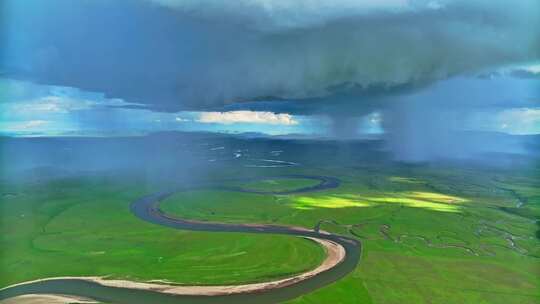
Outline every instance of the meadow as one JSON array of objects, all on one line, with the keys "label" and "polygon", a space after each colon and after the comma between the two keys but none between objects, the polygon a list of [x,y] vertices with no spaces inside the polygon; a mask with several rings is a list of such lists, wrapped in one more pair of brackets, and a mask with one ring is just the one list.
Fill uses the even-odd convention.
[{"label": "meadow", "polygon": [[[452,166],[437,169],[424,166],[366,166],[353,169],[326,168],[323,174],[340,177],[343,181],[339,188],[318,192],[290,195],[266,195],[215,190],[201,190],[180,192],[161,203],[162,211],[183,217],[207,221],[287,224],[313,228],[322,220],[320,228],[331,232],[357,237],[363,244],[362,258],[356,270],[344,279],[313,293],[291,301],[291,303],[325,303],[339,299],[338,303],[536,303],[540,300],[538,259],[540,255],[537,221],[540,208],[539,172],[533,169],[518,173],[493,168]],[[274,169],[276,173],[300,172],[296,169]],[[301,174],[321,174],[305,167]],[[293,179],[284,179],[280,182],[298,183]]]},{"label": "meadow", "polygon": [[[174,172],[165,176],[159,167],[158,181],[149,183],[146,174],[88,174],[83,177],[56,177],[18,182],[5,179],[1,181],[0,215],[0,255],[0,286],[41,278],[59,276],[103,276],[139,281],[164,280],[179,284],[234,284],[265,281],[306,271],[317,266],[325,256],[323,250],[310,241],[290,236],[253,234],[181,231],[147,223],[132,215],[129,210],[130,203],[141,196],[182,184],[176,173],[226,187],[275,192],[313,186],[316,181],[299,178],[274,178],[292,174],[336,177],[341,180],[340,187],[323,191],[292,194],[262,194],[202,188],[178,192],[160,203],[164,212],[181,217],[205,221],[244,223],[268,223],[320,229],[356,238],[362,242],[361,259],[355,270],[339,281],[289,302],[296,304],[321,303],[457,303],[531,304],[540,302],[540,225],[540,170],[534,161],[525,166],[486,166],[464,162],[412,165],[388,161],[385,156],[367,149],[342,147],[317,143],[316,151],[310,146],[265,142],[223,142],[230,151],[249,148],[250,159],[231,159],[221,150],[213,150],[204,145],[197,145],[201,160],[223,158],[202,170],[170,168]],[[284,149],[283,158],[302,165],[282,168],[257,168],[244,166],[253,159],[266,157],[264,152]]]},{"label": "meadow", "polygon": [[314,268],[324,260],[324,250],[312,241],[288,236],[274,235],[258,235],[235,233],[211,233],[174,230],[141,221],[129,212],[129,206],[132,201],[150,191],[142,185],[135,187],[132,183],[94,177],[72,178],[30,185],[2,184],[4,191],[0,204],[1,215],[0,260],[0,287],[29,280],[59,276],[102,276],[140,281],[165,280],[179,284],[198,285],[231,284],[265,281],[288,276]]}]

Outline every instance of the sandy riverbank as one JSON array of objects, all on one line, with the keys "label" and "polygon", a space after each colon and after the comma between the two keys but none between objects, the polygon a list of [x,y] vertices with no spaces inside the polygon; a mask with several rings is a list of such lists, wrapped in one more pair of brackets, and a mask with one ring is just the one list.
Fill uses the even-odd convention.
[{"label": "sandy riverbank", "polygon": [[137,282],[122,280],[108,279],[101,277],[61,277],[49,278],[28,282],[21,283],[9,286],[4,289],[20,285],[42,281],[62,279],[74,279],[90,281],[106,286],[134,289],[150,290],[165,293],[177,295],[193,295],[208,296],[223,295],[243,293],[252,293],[284,287],[303,281],[334,267],[343,261],[346,255],[344,247],[332,241],[316,238],[306,237],[306,238],[318,243],[326,250],[326,258],[319,266],[312,270],[291,277],[273,281],[239,285],[194,286],[187,286],[173,285],[169,283]]},{"label": "sandy riverbank", "polygon": [[14,297],[0,301],[0,304],[76,304],[92,304],[99,303],[89,299],[67,295],[45,294],[28,294]]}]

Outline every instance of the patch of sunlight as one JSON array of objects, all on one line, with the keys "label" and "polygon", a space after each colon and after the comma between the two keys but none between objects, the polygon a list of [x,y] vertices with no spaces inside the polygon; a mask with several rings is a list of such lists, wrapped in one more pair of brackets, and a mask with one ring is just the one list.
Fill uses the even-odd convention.
[{"label": "patch of sunlight", "polygon": [[396,203],[404,205],[408,207],[421,208],[445,212],[459,212],[459,207],[454,205],[442,203],[437,203],[418,199],[405,197],[368,197],[367,200],[375,202],[384,203]]},{"label": "patch of sunlight", "polygon": [[413,178],[409,178],[396,176],[393,176],[388,178],[388,180],[392,182],[405,183],[415,184],[419,184],[423,183],[423,181]]},{"label": "patch of sunlight", "polygon": [[459,203],[466,202],[467,200],[459,197],[442,194],[438,193],[428,192],[408,192],[405,196],[412,197],[436,202],[445,203]]},{"label": "patch of sunlight", "polygon": [[351,195],[347,195],[343,196],[332,196],[310,197],[299,197],[293,198],[292,204],[294,208],[299,209],[329,208],[339,208],[362,207],[366,207],[372,205],[368,202],[364,201],[360,201],[359,198]]}]

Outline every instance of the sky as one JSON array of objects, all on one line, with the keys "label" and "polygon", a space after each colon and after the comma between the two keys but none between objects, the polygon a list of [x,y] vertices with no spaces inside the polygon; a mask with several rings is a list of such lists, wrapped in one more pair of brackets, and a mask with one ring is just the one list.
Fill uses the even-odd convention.
[{"label": "sky", "polygon": [[[427,145],[447,146],[461,143],[455,132],[468,131],[497,132],[516,135],[540,134],[540,3],[536,0],[516,0],[510,5],[504,0],[338,0],[334,1],[310,0],[114,0],[1,0],[0,19],[0,133],[15,136],[110,136],[139,135],[159,131],[201,131],[235,133],[253,132],[277,135],[295,134],[347,139],[365,136],[377,136],[388,142],[390,149],[426,150]],[[424,152],[422,158],[441,151]]]}]

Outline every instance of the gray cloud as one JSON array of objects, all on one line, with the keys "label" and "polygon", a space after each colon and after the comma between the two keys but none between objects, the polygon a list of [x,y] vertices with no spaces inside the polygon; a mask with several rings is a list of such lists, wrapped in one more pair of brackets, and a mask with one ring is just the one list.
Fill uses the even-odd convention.
[{"label": "gray cloud", "polygon": [[493,70],[502,66],[540,60],[540,2],[533,0],[504,1],[492,0],[403,1],[399,0],[373,1],[342,0],[333,2],[313,0],[289,1],[281,0],[227,1],[117,0],[50,0],[3,0],[4,14],[2,44],[6,46],[0,58],[0,70],[9,77],[19,77],[43,83],[76,87],[143,104],[156,111],[201,110],[212,111],[249,109],[302,114],[326,114],[335,119],[336,133],[349,134],[350,117],[359,117],[378,110],[386,112],[385,128],[390,145],[397,153],[408,155],[401,147],[410,147],[415,160],[438,154],[427,146],[431,140],[441,139],[440,147],[458,142],[458,138],[449,135],[461,121],[449,124],[445,112],[462,113],[484,107],[508,107],[538,102],[538,90],[509,85],[498,86],[495,82],[476,83],[459,80],[458,76]]},{"label": "gray cloud", "polygon": [[405,5],[403,1],[369,2],[339,1],[329,7],[320,1],[301,1],[292,5],[282,1],[159,1],[164,7],[145,1],[73,1],[59,0],[49,2],[33,0],[36,9],[26,10],[27,6],[12,0],[6,3],[9,27],[7,56],[1,67],[17,75],[48,83],[70,85],[150,104],[159,109],[212,109],[232,102],[269,96],[293,99],[333,96],[332,88],[348,84],[367,92],[373,87],[392,88],[407,85],[421,85],[454,75],[515,62],[531,60],[540,57],[539,2],[532,0],[521,0],[510,6],[504,1],[444,1],[433,10],[427,0]]}]

